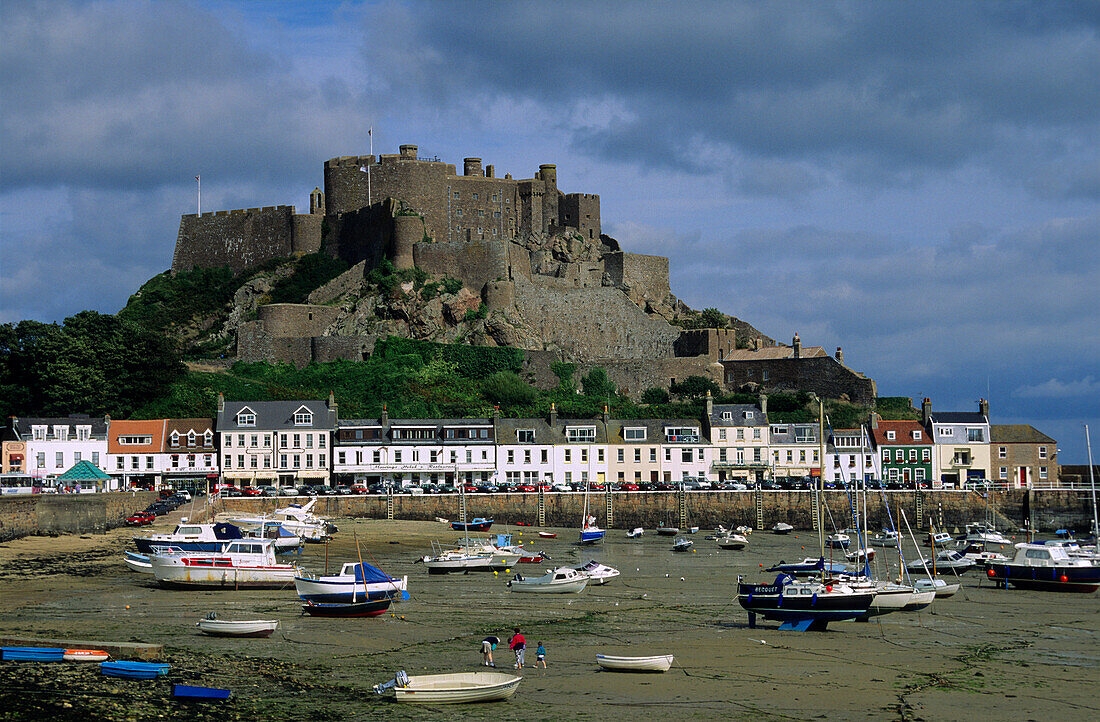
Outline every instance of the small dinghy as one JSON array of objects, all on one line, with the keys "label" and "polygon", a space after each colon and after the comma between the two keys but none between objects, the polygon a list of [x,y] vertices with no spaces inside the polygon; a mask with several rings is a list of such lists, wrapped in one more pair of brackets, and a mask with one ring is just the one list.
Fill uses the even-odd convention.
[{"label": "small dinghy", "polygon": [[173,697],[177,699],[194,700],[220,700],[229,699],[231,692],[227,689],[223,689],[208,687],[192,686],[176,684],[173,687]]},{"label": "small dinghy", "polygon": [[579,593],[585,588],[589,580],[588,576],[568,567],[561,567],[541,577],[533,578],[525,578],[518,574],[506,584],[514,592],[545,593]]},{"label": "small dinghy", "polygon": [[87,662],[103,662],[109,660],[109,654],[105,651],[99,650],[77,649],[65,649],[63,657],[64,661]]},{"label": "small dinghy", "polygon": [[392,691],[394,700],[398,702],[428,704],[443,704],[485,702],[503,700],[511,697],[522,680],[520,676],[499,672],[470,672],[445,674],[409,676],[401,670],[390,682],[377,685],[373,688],[376,693],[385,694]]},{"label": "small dinghy", "polygon": [[216,613],[211,612],[207,617],[197,622],[196,626],[204,633],[212,636],[233,637],[259,637],[263,638],[270,637],[278,625],[278,620],[227,620],[217,618]]},{"label": "small dinghy", "polygon": [[4,647],[0,649],[0,659],[7,661],[40,661],[44,662],[59,661],[63,661],[65,650],[61,648],[29,647]]},{"label": "small dinghy", "polygon": [[104,662],[100,665],[101,673],[106,676],[128,679],[150,680],[167,675],[171,665],[164,663],[157,663],[122,661]]},{"label": "small dinghy", "polygon": [[602,585],[607,583],[621,574],[618,570],[606,565],[600,563],[594,560],[590,560],[585,564],[575,568],[580,573],[586,575],[593,584]]},{"label": "small dinghy", "polygon": [[596,659],[597,664],[606,670],[632,672],[665,672],[670,668],[673,661],[673,655],[663,655],[638,657],[630,656],[616,656],[597,654]]},{"label": "small dinghy", "polygon": [[549,539],[556,538],[558,534],[554,533],[542,531],[538,532],[539,537]]},{"label": "small dinghy", "polygon": [[477,532],[488,531],[494,522],[494,520],[479,517],[467,522],[456,521],[451,523],[451,528],[456,531]]},{"label": "small dinghy", "polygon": [[677,552],[685,552],[689,550],[694,546],[694,541],[682,537],[675,540],[672,551]]},{"label": "small dinghy", "polygon": [[873,548],[865,548],[854,551],[845,553],[845,558],[848,562],[862,564],[866,561],[869,561],[874,559],[876,553]]},{"label": "small dinghy", "polygon": [[644,528],[638,527],[633,529],[626,534],[627,538],[633,539],[642,537],[644,533]]},{"label": "small dinghy", "polygon": [[783,522],[778,522],[772,527],[771,531],[776,534],[780,534],[782,535],[789,534],[794,528],[793,526],[787,523]]},{"label": "small dinghy", "polygon": [[316,617],[345,618],[376,617],[382,615],[391,606],[392,598],[384,598],[354,603],[334,603],[308,602],[302,605],[303,612]]},{"label": "small dinghy", "polygon": [[941,579],[931,579],[925,578],[917,580],[914,584],[914,588],[918,591],[924,592],[929,591],[935,591],[935,598],[945,598],[950,597],[957,593],[960,587],[960,583],[956,582],[950,583]]},{"label": "small dinghy", "polygon": [[897,532],[892,530],[883,530],[882,532],[873,536],[869,540],[869,545],[876,547],[897,547],[899,536]]},{"label": "small dinghy", "polygon": [[658,535],[665,536],[674,536],[680,533],[680,528],[668,525],[662,525],[655,528]]}]

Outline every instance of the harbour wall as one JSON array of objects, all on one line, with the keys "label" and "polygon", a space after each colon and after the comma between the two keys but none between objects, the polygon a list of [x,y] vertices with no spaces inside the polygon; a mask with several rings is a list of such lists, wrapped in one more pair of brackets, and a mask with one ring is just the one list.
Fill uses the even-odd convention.
[{"label": "harbour wall", "polygon": [[[992,505],[977,492],[927,491],[920,494],[920,518],[917,492],[888,492],[889,515],[881,494],[868,494],[867,513],[872,531],[890,526],[889,517],[904,530],[898,510],[903,510],[914,531],[928,529],[931,524],[951,530],[985,518],[987,509],[995,509],[998,528],[1012,530],[1022,528],[1025,491],[997,493]],[[721,524],[729,527],[741,525],[757,526],[756,492],[695,492],[686,493],[688,525],[709,529]],[[1067,527],[1085,533],[1091,526],[1092,512],[1089,492],[1069,491],[1033,492],[1028,502],[1036,530],[1048,532]],[[652,528],[667,519],[675,525],[679,524],[678,492],[611,492],[612,528],[629,529],[639,526]],[[536,525],[538,516],[538,494],[466,494],[467,518],[484,517],[508,524],[522,523]],[[812,529],[813,492],[804,491],[763,492],[759,493],[765,529],[782,520],[800,529]],[[459,519],[460,497],[453,495],[393,496],[393,518],[410,520]],[[313,512],[324,517],[388,518],[388,498],[383,495],[318,497]],[[579,527],[584,501],[582,493],[550,493],[544,494],[546,527]],[[822,495],[826,530],[852,526],[848,497],[843,492],[827,492]],[[288,499],[231,498],[221,501],[226,512],[256,514],[266,512],[293,502]],[[589,511],[601,526],[606,524],[607,492],[589,493]]]},{"label": "harbour wall", "polygon": [[129,515],[144,508],[157,498],[156,492],[119,492],[91,494],[46,494],[12,495],[0,497],[0,542],[29,535],[54,535],[72,533],[102,532],[121,525]]}]

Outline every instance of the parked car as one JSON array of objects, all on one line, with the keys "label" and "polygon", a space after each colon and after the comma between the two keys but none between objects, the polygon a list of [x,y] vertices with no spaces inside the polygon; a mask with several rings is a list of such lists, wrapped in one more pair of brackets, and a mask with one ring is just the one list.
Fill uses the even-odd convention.
[{"label": "parked car", "polygon": [[526,493],[537,492],[537,486],[530,484],[522,484],[514,488],[516,492]]},{"label": "parked car", "polygon": [[142,526],[152,524],[156,518],[156,514],[151,512],[141,511],[142,512],[137,512],[130,516],[125,520],[125,523],[130,526]]},{"label": "parked car", "polygon": [[335,493],[338,495],[350,495],[353,493],[351,487],[346,485],[340,485],[335,488]]},{"label": "parked car", "polygon": [[266,497],[274,497],[278,495],[278,490],[276,487],[268,485],[258,487],[261,493],[260,495]]},{"label": "parked car", "polygon": [[261,496],[263,492],[261,488],[252,486],[247,486],[240,489],[239,492],[245,496]]},{"label": "parked car", "polygon": [[363,483],[357,483],[350,486],[351,492],[358,495],[366,494],[370,491],[367,485]]},{"label": "parked car", "polygon": [[655,490],[660,491],[673,491],[678,489],[678,485],[665,481],[667,482],[659,482],[654,485]]},{"label": "parked car", "polygon": [[639,491],[640,489],[639,484],[632,482],[626,482],[621,485],[621,491]]},{"label": "parked car", "polygon": [[280,487],[278,491],[279,496],[298,496],[298,489],[292,486]]}]

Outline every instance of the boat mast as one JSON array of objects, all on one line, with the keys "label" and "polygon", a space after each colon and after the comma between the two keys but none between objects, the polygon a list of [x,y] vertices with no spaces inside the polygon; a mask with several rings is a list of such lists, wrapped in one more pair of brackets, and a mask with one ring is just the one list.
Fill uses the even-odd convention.
[{"label": "boat mast", "polygon": [[1085,429],[1089,468],[1091,494],[1094,513],[1093,526],[1093,533],[1096,544],[1100,545],[1100,522],[1098,522],[1097,505],[1096,491],[1090,438],[1088,426],[1086,423]]},{"label": "boat mast", "polygon": [[822,496],[825,462],[824,421],[823,402],[819,397],[819,476],[818,483],[815,487],[815,494],[817,497],[817,509],[818,519],[816,520],[819,533],[819,554],[822,559],[824,556],[824,543],[823,524],[824,518],[822,512]]}]

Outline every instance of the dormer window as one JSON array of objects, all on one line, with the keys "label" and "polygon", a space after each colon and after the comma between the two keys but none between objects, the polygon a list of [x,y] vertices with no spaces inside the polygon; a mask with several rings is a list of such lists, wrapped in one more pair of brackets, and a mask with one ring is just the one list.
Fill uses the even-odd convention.
[{"label": "dormer window", "polygon": [[179,447],[179,435],[178,431],[173,431],[170,436],[170,445],[173,447]]},{"label": "dormer window", "polygon": [[187,442],[189,446],[195,446],[196,437],[195,433],[192,429],[188,434]]},{"label": "dormer window", "polygon": [[732,420],[733,416],[732,412],[728,411],[724,411],[726,412],[722,412],[721,418],[724,420]]},{"label": "dormer window", "polygon": [[55,425],[53,428],[53,436],[55,440],[68,440],[68,425]]},{"label": "dormer window", "polygon": [[535,439],[535,429],[518,429],[516,432],[517,441],[520,443],[533,443]]},{"label": "dormer window", "polygon": [[745,411],[743,414],[743,418],[746,420],[753,420],[754,418],[754,411]]},{"label": "dormer window", "polygon": [[77,426],[76,429],[77,435],[77,439],[81,441],[88,441],[91,437],[91,426]]},{"label": "dormer window", "polygon": [[46,439],[47,430],[47,426],[33,426],[32,429],[32,436],[34,440],[38,441],[42,441]]},{"label": "dormer window", "polygon": [[594,426],[589,427],[566,427],[566,436],[569,443],[587,443],[595,442],[596,438],[596,430]]},{"label": "dormer window", "polygon": [[624,440],[629,441],[645,441],[647,437],[645,432],[647,431],[645,427],[638,427],[634,428],[624,428],[623,435]]},{"label": "dormer window", "polygon": [[895,431],[891,430],[886,430],[885,435],[886,439],[892,441],[896,439],[896,435]]},{"label": "dormer window", "polygon": [[313,423],[313,414],[309,409],[303,406],[296,411],[294,415],[294,426],[311,426]]},{"label": "dormer window", "polygon": [[939,431],[940,435],[945,436],[953,436],[953,429],[950,427],[940,427]]},{"label": "dormer window", "polygon": [[249,408],[246,407],[239,411],[236,417],[237,426],[248,427],[254,427],[256,424],[256,420],[255,413]]},{"label": "dormer window", "polygon": [[203,445],[206,447],[212,447],[213,437],[212,431],[208,429],[204,433],[204,441]]},{"label": "dormer window", "polygon": [[913,440],[921,440],[922,438],[922,432],[919,430],[916,430],[912,431],[912,436]]}]

